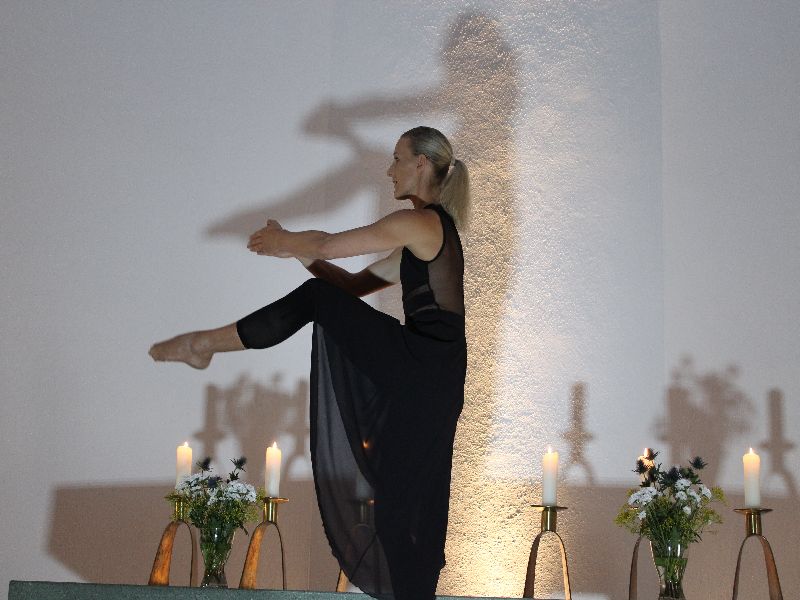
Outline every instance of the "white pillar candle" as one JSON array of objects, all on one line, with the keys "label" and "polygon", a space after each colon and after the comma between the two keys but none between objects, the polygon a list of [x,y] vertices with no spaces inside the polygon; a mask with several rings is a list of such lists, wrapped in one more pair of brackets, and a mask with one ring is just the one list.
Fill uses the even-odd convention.
[{"label": "white pillar candle", "polygon": [[267,496],[277,498],[279,494],[281,463],[281,451],[278,447],[275,441],[272,446],[267,448],[266,453],[265,488]]},{"label": "white pillar candle", "polygon": [[760,472],[760,457],[750,448],[749,453],[743,455],[744,481],[745,508],[759,508],[761,507],[759,478]]},{"label": "white pillar candle", "polygon": [[557,506],[557,483],[558,463],[559,457],[558,452],[554,451],[548,446],[548,452],[544,455],[542,465],[543,465],[542,484],[542,504],[546,506]]},{"label": "white pillar candle", "polygon": [[187,441],[182,445],[177,447],[176,452],[176,487],[183,478],[191,475],[192,469],[192,450]]}]

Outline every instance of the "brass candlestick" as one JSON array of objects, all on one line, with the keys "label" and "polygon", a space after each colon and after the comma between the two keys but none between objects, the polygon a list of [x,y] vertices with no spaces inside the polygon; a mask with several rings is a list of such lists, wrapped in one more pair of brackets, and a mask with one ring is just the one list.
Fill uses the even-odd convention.
[{"label": "brass candlestick", "polygon": [[767,574],[768,587],[770,600],[783,600],[779,578],[773,552],[769,543],[762,533],[762,522],[761,515],[773,509],[753,508],[735,509],[735,511],[745,516],[745,526],[746,534],[739,551],[735,573],[732,600],[737,600],[738,594],[739,579],[742,555],[745,544],[750,538],[755,537],[760,541],[764,555]]},{"label": "brass candlestick", "polygon": [[529,559],[523,597],[530,598],[534,598],[537,559],[540,541],[543,535],[547,533],[552,533],[557,538],[560,549],[562,561],[562,571],[564,584],[565,600],[571,600],[571,591],[566,551],[562,538],[557,532],[557,515],[559,511],[566,510],[566,507],[541,505],[531,505],[536,509],[541,511],[541,529],[539,534],[534,538]]},{"label": "brass candlestick", "polygon": [[629,583],[628,600],[637,600],[638,574],[638,555],[640,544],[643,538],[640,534],[635,543],[633,551],[629,576]]},{"label": "brass candlestick", "polygon": [[174,499],[172,519],[163,532],[154,560],[149,579],[148,585],[161,586],[169,585],[170,570],[175,536],[182,523],[186,526],[189,532],[191,545],[190,570],[189,586],[194,587],[196,583],[196,543],[193,529],[188,521],[189,506],[183,499]]},{"label": "brass candlestick", "polygon": [[[359,516],[359,522],[352,527],[350,531],[350,541],[345,551],[345,555],[354,549],[352,541],[361,533],[372,540],[367,548],[371,546],[374,548],[374,552],[378,553],[378,546],[374,544],[376,533],[372,521],[372,517],[374,505],[374,500],[366,498],[354,501],[358,504]],[[346,573],[340,567],[335,590],[337,592],[346,592],[350,582]],[[375,578],[375,587],[376,591],[380,592],[380,571],[376,569]],[[376,564],[380,564],[376,557]]]},{"label": "brass candlestick", "polygon": [[282,589],[286,590],[285,552],[281,533],[278,523],[278,506],[283,503],[288,502],[288,498],[268,497],[264,499],[263,519],[253,532],[248,549],[239,586],[240,589],[255,589],[257,584],[257,573],[263,537],[269,527],[273,526],[277,532],[280,547],[281,559]]}]

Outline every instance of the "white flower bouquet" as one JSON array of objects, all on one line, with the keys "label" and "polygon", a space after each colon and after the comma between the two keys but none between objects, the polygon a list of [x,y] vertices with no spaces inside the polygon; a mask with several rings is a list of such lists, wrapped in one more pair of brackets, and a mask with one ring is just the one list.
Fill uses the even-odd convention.
[{"label": "white flower bouquet", "polygon": [[225,479],[211,474],[210,459],[206,459],[197,464],[201,471],[184,478],[177,484],[174,492],[167,496],[169,501],[182,500],[187,504],[189,520],[202,532],[221,527],[229,530],[244,529],[245,522],[258,519],[258,493],[252,485],[240,481],[240,472],[244,470],[246,458],[232,459],[235,468]]},{"label": "white flower bouquet", "polygon": [[627,501],[621,508],[615,520],[617,524],[650,541],[654,562],[659,572],[662,587],[660,598],[683,598],[681,582],[686,565],[686,550],[689,544],[699,541],[705,528],[711,525],[721,523],[721,516],[710,506],[713,501],[724,501],[724,495],[721,489],[716,487],[710,489],[703,484],[698,474],[706,465],[700,457],[695,457],[688,467],[675,466],[665,471],[655,460],[657,452],[648,451],[647,455],[638,459],[635,471],[643,478],[640,487],[630,491]]}]

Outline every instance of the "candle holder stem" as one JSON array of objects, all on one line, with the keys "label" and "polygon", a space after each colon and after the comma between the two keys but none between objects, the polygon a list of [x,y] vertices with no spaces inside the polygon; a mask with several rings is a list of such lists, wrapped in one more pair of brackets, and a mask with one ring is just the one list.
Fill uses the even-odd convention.
[{"label": "candle holder stem", "polygon": [[552,534],[558,539],[562,561],[562,571],[564,586],[565,600],[571,600],[571,590],[567,557],[564,543],[557,531],[557,513],[562,510],[566,510],[566,507],[541,505],[532,505],[536,509],[541,510],[541,526],[540,531],[534,539],[529,557],[528,565],[523,595],[526,598],[534,598],[536,571],[540,540],[546,534]]},{"label": "candle holder stem", "polygon": [[777,568],[773,552],[769,543],[762,533],[762,522],[761,515],[771,511],[771,509],[753,508],[735,509],[735,512],[745,515],[745,537],[740,547],[738,555],[733,587],[732,600],[738,600],[739,580],[743,552],[746,542],[751,538],[757,538],[761,544],[765,560],[769,596],[769,600],[783,600]]},{"label": "candle holder stem", "polygon": [[638,576],[638,555],[640,544],[643,538],[640,534],[634,545],[629,576],[629,581],[628,600],[637,600]]},{"label": "candle holder stem", "polygon": [[[345,550],[346,557],[354,552],[359,552],[363,556],[371,549],[374,554],[373,559],[376,565],[374,585],[376,593],[382,593],[379,553],[379,548],[376,543],[376,534],[373,524],[373,516],[374,500],[370,498],[356,500],[358,507],[359,521],[350,530],[349,541]],[[335,589],[336,592],[346,592],[349,585],[350,580],[344,570],[340,568]],[[352,540],[368,540],[359,551]]]},{"label": "candle holder stem", "polygon": [[274,526],[278,536],[281,559],[282,589],[286,591],[286,577],[285,554],[281,531],[278,525],[278,505],[289,501],[285,498],[268,497],[264,499],[263,519],[253,532],[249,545],[239,585],[239,589],[255,589],[257,584],[257,574],[262,542],[267,529]]},{"label": "candle holder stem", "polygon": [[173,504],[173,511],[171,521],[164,530],[154,560],[148,584],[154,586],[165,586],[169,585],[170,570],[175,536],[181,525],[185,525],[189,532],[191,546],[190,569],[189,585],[193,588],[196,584],[196,543],[193,529],[188,521],[189,504],[182,499],[174,499]]},{"label": "candle holder stem", "polygon": [[541,532],[557,532],[557,518],[558,512],[555,507],[546,506],[542,511],[541,516]]}]

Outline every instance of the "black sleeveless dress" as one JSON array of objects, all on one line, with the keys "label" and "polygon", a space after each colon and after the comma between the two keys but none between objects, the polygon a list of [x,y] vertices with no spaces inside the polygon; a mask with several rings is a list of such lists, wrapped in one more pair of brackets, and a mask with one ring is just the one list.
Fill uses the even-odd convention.
[{"label": "black sleeveless dress", "polygon": [[432,261],[421,261],[406,248],[402,249],[401,276],[405,325],[331,285],[324,286],[323,298],[316,304],[312,352],[311,391],[311,451],[318,501],[324,528],[334,554],[351,582],[375,597],[389,596],[417,600],[434,598],[438,576],[444,562],[453,444],[457,421],[463,405],[466,368],[466,345],[464,329],[463,256],[458,232],[450,215],[439,205],[427,205],[440,216],[443,234],[442,248]]}]

